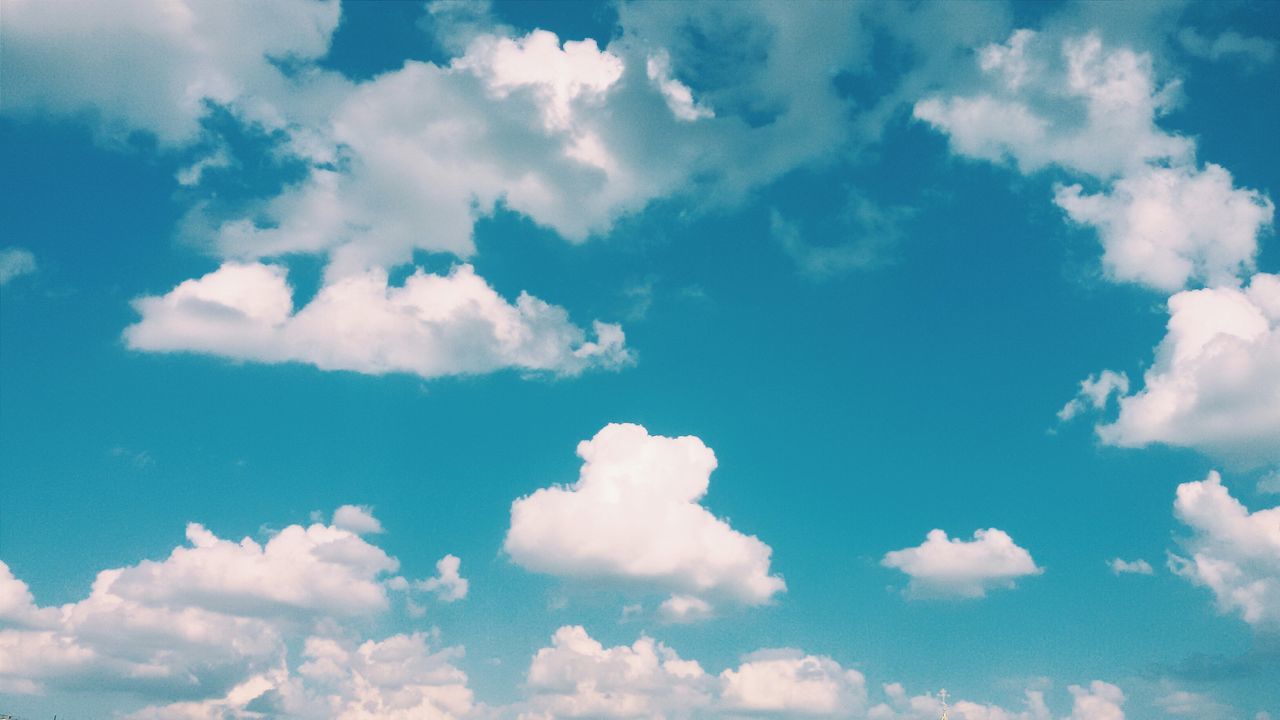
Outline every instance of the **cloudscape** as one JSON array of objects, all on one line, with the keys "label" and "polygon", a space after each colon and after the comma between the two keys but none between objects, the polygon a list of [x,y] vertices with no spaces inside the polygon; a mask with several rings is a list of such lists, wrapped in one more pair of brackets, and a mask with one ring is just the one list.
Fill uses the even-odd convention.
[{"label": "cloudscape", "polygon": [[716,718],[847,718],[869,720],[1280,720],[1280,249],[1274,236],[1280,179],[1280,3],[1244,0],[1024,1],[290,0],[0,0],[0,718],[86,720]]}]

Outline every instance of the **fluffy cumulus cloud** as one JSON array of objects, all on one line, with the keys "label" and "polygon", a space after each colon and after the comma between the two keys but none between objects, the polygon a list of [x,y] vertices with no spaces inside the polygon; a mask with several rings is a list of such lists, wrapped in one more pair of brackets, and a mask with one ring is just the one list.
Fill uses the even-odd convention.
[{"label": "fluffy cumulus cloud", "polygon": [[694,436],[672,438],[652,435],[639,425],[611,423],[577,448],[584,462],[576,484],[541,489],[512,503],[511,524],[503,548],[515,562],[533,571],[568,577],[612,579],[639,583],[698,599],[671,600],[685,606],[675,614],[710,611],[703,606],[717,600],[753,605],[765,603],[786,587],[781,577],[770,573],[771,548],[757,538],[739,532],[698,503],[708,490],[709,478],[718,463],[712,450]]},{"label": "fluffy cumulus cloud", "polygon": [[993,528],[975,530],[972,540],[950,539],[945,531],[936,528],[929,532],[925,541],[920,546],[888,552],[880,563],[909,575],[908,594],[919,597],[952,597],[975,598],[984,597],[991,588],[1011,588],[1019,578],[1041,574],[1044,570],[1037,566],[1027,550],[1017,545],[1006,532]]},{"label": "fluffy cumulus cloud", "polygon": [[1058,188],[1054,199],[1072,221],[1096,228],[1104,246],[1103,266],[1114,278],[1142,283],[1161,290],[1179,291],[1190,279],[1212,285],[1234,285],[1237,276],[1252,270],[1260,232],[1271,223],[1275,209],[1270,199],[1257,191],[1235,188],[1229,171],[1210,163],[1200,170],[1187,167],[1149,167],[1118,180],[1108,192],[1087,195],[1079,184]]},{"label": "fluffy cumulus cloud", "polygon": [[185,281],[166,295],[140,298],[134,304],[142,319],[124,331],[130,348],[155,352],[202,352],[240,360],[307,363],[327,370],[351,370],[368,374],[409,373],[428,378],[506,369],[572,375],[594,366],[616,367],[630,361],[620,326],[596,322],[594,340],[569,320],[565,311],[526,294],[509,304],[467,265],[457,266],[445,276],[415,272],[399,286],[389,286],[385,271],[373,270],[328,284],[304,307],[295,311],[285,270],[277,265],[229,262],[199,279]]},{"label": "fluffy cumulus cloud", "polygon": [[34,254],[23,248],[9,247],[0,249],[0,286],[6,285],[15,278],[36,272],[37,264]]},{"label": "fluffy cumulus cloud", "polygon": [[847,717],[860,716],[865,709],[867,696],[864,676],[858,671],[844,668],[831,658],[809,655],[797,650],[761,650],[746,657],[736,669],[726,669],[719,676],[721,684],[721,706],[727,710],[765,715],[771,717],[804,716]]},{"label": "fluffy cumulus cloud", "polygon": [[691,711],[711,704],[714,681],[697,662],[681,659],[675,651],[650,638],[642,637],[630,646],[605,647],[579,626],[565,626],[555,632],[551,646],[540,649],[534,657],[527,674],[526,684],[531,692],[524,718],[589,717],[639,718],[687,717]]},{"label": "fluffy cumulus cloud", "polygon": [[672,648],[645,636],[628,646],[605,647],[579,626],[565,626],[556,631],[551,645],[536,652],[525,681],[531,695],[522,706],[524,718],[587,717],[644,718],[741,717],[745,715],[775,717],[861,717],[865,714],[866,698],[865,680],[860,672],[846,669],[832,659],[788,649],[758,651],[745,657],[737,667],[724,669],[717,677],[706,672],[699,663],[681,658]]},{"label": "fluffy cumulus cloud", "polygon": [[1280,276],[1258,272],[1246,288],[1223,287],[1184,291],[1168,300],[1169,318],[1166,335],[1155,351],[1155,360],[1145,374],[1142,389],[1127,395],[1120,384],[1098,389],[1104,394],[1119,390],[1119,411],[1114,420],[1099,425],[1097,430],[1102,442],[1129,448],[1156,443],[1194,448],[1243,466],[1280,461]]},{"label": "fluffy cumulus cloud", "polygon": [[1178,83],[1158,84],[1150,56],[1125,48],[1107,48],[1095,34],[1058,40],[1020,29],[1004,44],[989,45],[978,54],[986,80],[981,91],[971,95],[931,96],[915,104],[914,115],[947,135],[954,153],[994,162],[1011,162],[1026,174],[1054,165],[1102,189],[1092,193],[1079,183],[1057,186],[1054,199],[1072,222],[1095,228],[1103,247],[1102,266],[1110,278],[1172,293],[1190,284],[1230,285],[1253,269],[1260,234],[1270,225],[1275,211],[1272,201],[1259,191],[1236,187],[1230,173],[1219,165],[1198,165],[1193,140],[1159,128],[1157,119],[1170,108]]},{"label": "fluffy cumulus cloud", "polygon": [[1123,709],[1126,697],[1118,686],[1096,679],[1086,687],[1074,685],[1068,687],[1073,699],[1071,715],[1065,720],[1124,720],[1125,716]]},{"label": "fluffy cumulus cloud", "polygon": [[[231,542],[192,522],[187,529],[188,545],[176,548],[164,559],[99,572],[87,598],[57,607],[39,607],[27,586],[0,562],[0,692],[27,694],[65,693],[85,689],[124,692],[146,705],[135,714],[140,718],[258,717],[262,714],[301,717],[450,717],[470,711],[471,697],[464,674],[450,663],[460,650],[431,650],[426,636],[416,633],[360,642],[348,627],[380,616],[388,609],[387,589],[399,564],[381,549],[336,524],[289,525],[262,544],[250,538]],[[302,662],[291,668],[288,647],[294,643],[305,646]]]},{"label": "fluffy cumulus cloud", "polygon": [[1237,614],[1251,625],[1273,629],[1280,626],[1280,506],[1251,512],[1224,487],[1218,472],[1211,472],[1205,480],[1185,483],[1178,487],[1174,507],[1175,516],[1188,527],[1191,534],[1181,541],[1184,554],[1170,554],[1170,569],[1176,574],[1212,591],[1222,612]]}]

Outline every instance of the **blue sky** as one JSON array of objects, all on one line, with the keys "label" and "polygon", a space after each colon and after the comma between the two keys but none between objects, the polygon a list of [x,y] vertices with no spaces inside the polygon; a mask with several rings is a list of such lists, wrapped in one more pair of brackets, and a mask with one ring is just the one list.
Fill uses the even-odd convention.
[{"label": "blue sky", "polygon": [[945,686],[956,718],[1280,718],[1280,322],[1280,253],[1274,242],[1280,15],[1272,4],[888,4],[282,3],[258,6],[147,2],[70,8],[17,1],[4,4],[0,166],[0,711],[27,717],[790,717],[933,718]]}]

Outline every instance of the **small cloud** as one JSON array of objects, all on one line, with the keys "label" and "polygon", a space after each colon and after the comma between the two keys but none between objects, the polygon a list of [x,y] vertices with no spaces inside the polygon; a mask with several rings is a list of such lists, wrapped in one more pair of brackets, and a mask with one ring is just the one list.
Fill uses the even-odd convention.
[{"label": "small cloud", "polygon": [[1268,64],[1276,58],[1278,43],[1275,39],[1245,36],[1237,32],[1228,30],[1211,39],[1201,34],[1193,28],[1185,28],[1176,35],[1184,50],[1193,56],[1212,61],[1227,59],[1233,59],[1259,65]]},{"label": "small cloud", "polygon": [[1091,375],[1081,382],[1078,394],[1058,411],[1057,416],[1060,421],[1067,422],[1088,409],[1097,410],[1104,410],[1112,394],[1122,397],[1129,392],[1129,382],[1126,373],[1104,370],[1100,373]]},{"label": "small cloud", "polygon": [[16,247],[0,248],[0,286],[6,285],[15,278],[36,272],[37,266],[34,254],[24,248]]},{"label": "small cloud", "polygon": [[438,573],[436,577],[417,582],[416,587],[421,590],[435,593],[441,601],[449,603],[465,598],[469,589],[469,581],[460,576],[460,559],[449,553],[439,560],[436,565]]},{"label": "small cloud", "polygon": [[975,530],[972,540],[950,539],[945,531],[937,528],[929,532],[925,541],[919,546],[888,552],[881,561],[882,566],[898,569],[910,577],[907,593],[909,597],[929,597],[982,598],[990,589],[1014,587],[1017,579],[1043,573],[1027,550],[1017,545],[1007,533],[995,528]]},{"label": "small cloud", "polygon": [[659,612],[665,622],[673,624],[685,624],[707,619],[713,616],[713,608],[709,603],[697,597],[686,595],[673,595],[661,604]]},{"label": "small cloud", "polygon": [[343,505],[334,512],[332,526],[350,531],[359,535],[383,533],[383,529],[380,522],[372,515],[372,510],[367,506]]},{"label": "small cloud", "polygon": [[1276,468],[1266,473],[1257,481],[1256,488],[1257,492],[1264,494],[1280,494],[1280,468]]},{"label": "small cloud", "polygon": [[1153,575],[1154,571],[1152,567],[1146,560],[1140,559],[1131,561],[1127,561],[1117,557],[1108,561],[1107,564],[1115,575],[1128,574]]}]

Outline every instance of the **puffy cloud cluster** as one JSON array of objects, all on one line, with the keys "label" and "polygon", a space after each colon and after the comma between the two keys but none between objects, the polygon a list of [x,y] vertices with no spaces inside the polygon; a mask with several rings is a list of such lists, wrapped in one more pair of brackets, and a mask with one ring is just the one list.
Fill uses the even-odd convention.
[{"label": "puffy cloud cluster", "polygon": [[975,530],[972,540],[950,539],[944,530],[932,529],[920,546],[888,552],[881,561],[882,565],[900,570],[909,576],[908,593],[918,597],[954,597],[975,598],[984,597],[989,590],[996,588],[1012,588],[1019,578],[1041,574],[1044,570],[1037,566],[1027,550],[1017,545],[1006,532],[993,528]]},{"label": "puffy cloud cluster", "polygon": [[682,659],[674,650],[645,636],[630,646],[605,647],[579,626],[561,627],[552,638],[552,645],[536,652],[525,682],[531,691],[521,718],[584,717],[647,718],[758,714],[773,717],[860,717],[865,710],[866,694],[863,674],[842,667],[832,659],[787,649],[758,651],[745,657],[739,666],[722,671],[719,676],[710,675],[696,662]]},{"label": "puffy cloud cluster", "polygon": [[539,650],[531,663],[526,680],[531,696],[526,717],[662,717],[669,714],[679,716],[710,704],[712,680],[697,662],[681,659],[675,651],[650,638],[642,637],[630,646],[605,647],[579,626],[565,626],[555,632],[551,646]]},{"label": "puffy cloud cluster", "polygon": [[1101,394],[1119,390],[1119,412],[1114,421],[1097,426],[1100,439],[1109,444],[1132,447],[1156,443],[1194,448],[1244,466],[1280,461],[1280,276],[1258,272],[1246,288],[1220,287],[1179,292],[1170,298],[1167,333],[1155,351],[1156,360],[1145,373],[1142,390],[1124,395],[1124,385],[1099,388]]},{"label": "puffy cloud cluster", "polygon": [[[324,294],[344,318],[363,312],[368,296],[343,285],[413,261],[415,252],[447,253],[465,261],[474,253],[473,224],[503,206],[575,242],[608,231],[617,220],[661,198],[688,197],[713,206],[728,203],[798,167],[837,155],[878,135],[880,127],[925,75],[912,71],[880,100],[857,104],[836,85],[841,72],[866,75],[870,33],[861,6],[808,3],[626,4],[619,9],[620,34],[603,48],[593,40],[565,41],[541,29],[522,36],[487,15],[484,7],[434,3],[426,9],[453,58],[441,63],[412,62],[367,80],[351,80],[320,65],[339,21],[339,3],[292,0],[257,9],[236,4],[130,0],[110,8],[19,0],[6,6],[3,63],[13,78],[0,111],[86,116],[108,134],[151,133],[166,147],[207,152],[177,175],[192,197],[209,196],[191,207],[181,232],[231,263],[262,262],[300,253],[320,256],[326,263]],[[302,165],[302,177],[269,197],[227,201],[201,186],[207,170],[239,162],[209,117],[215,107],[228,118],[274,138],[273,158]],[[944,23],[948,8],[919,10],[917,19],[948,31],[917,37],[890,22],[889,29],[927,58],[930,72],[998,23],[999,14],[965,9],[966,23]],[[267,362],[313,354],[293,346],[294,334],[257,331],[248,339],[235,332],[190,340],[186,350]],[[348,357],[319,342],[315,365],[385,373],[389,364],[416,373],[439,357],[469,356],[470,332],[442,332],[433,358],[410,362]],[[395,354],[408,331],[397,322],[369,327],[372,347]],[[483,357],[450,372],[484,372],[511,364]],[[531,344],[550,347],[562,341],[558,324]],[[705,54],[706,43],[733,50],[732,58]],[[169,350],[174,342],[135,343],[138,350]]]},{"label": "puffy cloud cluster", "polygon": [[295,311],[284,268],[276,265],[229,262],[206,276],[184,282],[163,296],[140,298],[134,305],[143,318],[124,332],[128,347],[155,352],[204,352],[240,360],[307,363],[327,370],[351,370],[369,374],[410,373],[428,378],[506,369],[572,375],[592,366],[616,367],[630,361],[620,326],[596,322],[596,339],[588,342],[585,332],[570,322],[564,310],[522,293],[513,305],[501,297],[467,265],[456,266],[447,276],[416,272],[397,287],[389,285],[385,271],[372,270],[327,284],[306,306]]},{"label": "puffy cloud cluster", "polygon": [[[352,509],[343,509],[333,524],[289,525],[261,544],[248,537],[237,543],[218,537],[198,523],[187,526],[188,545],[175,548],[166,559],[100,571],[87,598],[57,607],[38,607],[28,587],[0,562],[0,692],[24,694],[74,691],[85,688],[128,693],[151,705],[137,712],[140,718],[259,717],[261,713],[299,717],[449,717],[467,712],[472,702],[465,675],[450,663],[457,650],[433,651],[421,634],[395,635],[383,640],[359,642],[345,626],[377,617],[388,609],[387,587],[397,584],[397,561],[353,531],[338,524],[351,525]],[[305,643],[304,662],[290,669],[287,649],[292,642]],[[377,521],[365,512],[364,530]]]},{"label": "puffy cloud cluster", "polygon": [[[944,707],[941,697],[930,694],[909,696],[900,683],[891,683],[882,687],[887,700],[872,707],[867,714],[868,720],[935,720],[942,715]],[[958,720],[1050,720],[1051,716],[1044,699],[1044,692],[1037,690],[1026,690],[1025,695],[1025,710],[1011,711],[997,705],[973,702],[961,699],[949,704],[948,710],[949,716]]]},{"label": "puffy cloud cluster", "polygon": [[770,574],[771,548],[757,538],[739,532],[698,503],[709,487],[709,476],[718,463],[712,450],[694,436],[671,438],[653,435],[637,424],[610,424],[576,449],[584,462],[576,484],[544,488],[512,502],[510,527],[503,547],[515,562],[530,570],[566,577],[599,578],[636,582],[675,593],[664,608],[664,614],[685,619],[709,613],[711,601],[722,600],[752,605],[764,604],[786,587],[781,577]]},{"label": "puffy cloud cluster", "polygon": [[1271,224],[1275,205],[1259,191],[1236,187],[1229,172],[1217,165],[1198,166],[1193,140],[1161,129],[1156,119],[1170,107],[1178,84],[1158,86],[1150,56],[1124,48],[1105,48],[1097,35],[1067,38],[1056,48],[1052,37],[1020,29],[1004,44],[989,45],[980,52],[980,67],[988,79],[982,92],[969,96],[931,96],[915,104],[915,116],[948,135],[953,151],[964,156],[998,162],[1011,161],[1026,174],[1054,165],[1104,188],[1090,194],[1081,184],[1059,185],[1054,199],[1072,221],[1096,228],[1103,246],[1103,267],[1111,278],[1173,293],[1189,284],[1230,284],[1253,269],[1259,235]]},{"label": "puffy cloud cluster", "polygon": [[1079,184],[1057,188],[1055,200],[1073,222],[1095,227],[1104,245],[1103,266],[1117,279],[1139,282],[1161,290],[1177,291],[1191,280],[1217,286],[1235,285],[1237,277],[1252,270],[1261,231],[1271,223],[1275,208],[1269,198],[1255,190],[1235,188],[1229,171],[1210,163],[1200,170],[1189,167],[1148,167],[1117,181],[1107,193],[1085,194]]},{"label": "puffy cloud cluster", "polygon": [[1211,472],[1205,480],[1185,483],[1178,487],[1174,507],[1175,516],[1189,527],[1192,534],[1181,542],[1186,555],[1170,554],[1170,569],[1177,574],[1212,591],[1221,611],[1239,614],[1250,625],[1274,628],[1280,626],[1280,506],[1251,512],[1224,487],[1218,472]]}]

